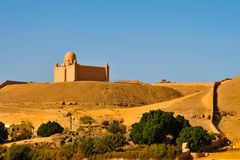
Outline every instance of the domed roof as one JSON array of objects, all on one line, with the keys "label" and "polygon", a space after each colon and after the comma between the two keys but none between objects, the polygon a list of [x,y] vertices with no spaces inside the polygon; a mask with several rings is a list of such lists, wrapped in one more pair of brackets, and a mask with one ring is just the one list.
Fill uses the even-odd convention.
[{"label": "domed roof", "polygon": [[65,66],[66,65],[70,65],[74,63],[75,62],[77,62],[76,58],[76,54],[74,52],[70,51],[66,53],[64,59]]}]

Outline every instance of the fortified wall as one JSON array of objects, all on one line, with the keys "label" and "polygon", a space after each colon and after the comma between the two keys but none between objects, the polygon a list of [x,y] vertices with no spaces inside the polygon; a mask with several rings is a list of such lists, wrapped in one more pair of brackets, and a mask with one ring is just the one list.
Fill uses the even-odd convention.
[{"label": "fortified wall", "polygon": [[109,80],[109,66],[107,63],[106,65],[102,67],[96,66],[89,66],[77,64],[76,54],[75,53],[70,51],[66,53],[63,64],[55,64],[54,69],[54,82],[64,82],[83,81],[101,81],[108,82]]}]

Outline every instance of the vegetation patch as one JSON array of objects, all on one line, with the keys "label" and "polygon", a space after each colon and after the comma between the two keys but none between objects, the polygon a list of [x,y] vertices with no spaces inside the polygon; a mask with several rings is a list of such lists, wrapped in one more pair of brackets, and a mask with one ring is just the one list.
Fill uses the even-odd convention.
[{"label": "vegetation patch", "polygon": [[53,122],[50,121],[45,124],[46,123],[44,123],[39,127],[37,131],[37,135],[43,137],[47,137],[54,134],[58,133],[62,133],[64,129],[61,125],[56,122],[53,121]]}]

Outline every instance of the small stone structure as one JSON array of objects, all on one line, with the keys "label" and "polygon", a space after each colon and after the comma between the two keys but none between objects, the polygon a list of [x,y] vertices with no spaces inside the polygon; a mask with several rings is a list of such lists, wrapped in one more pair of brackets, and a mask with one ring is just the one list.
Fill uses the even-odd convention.
[{"label": "small stone structure", "polygon": [[23,132],[24,128],[25,127],[21,124],[23,123],[18,123],[20,124],[6,124],[5,126],[8,130],[9,135],[10,135],[14,132],[17,134],[21,134]]},{"label": "small stone structure", "polygon": [[183,153],[188,152],[190,152],[190,150],[188,145],[189,144],[185,142],[185,143],[182,144],[182,151]]},{"label": "small stone structure", "polygon": [[54,82],[64,82],[83,81],[101,81],[108,82],[109,80],[109,66],[107,63],[104,67],[94,66],[88,66],[77,64],[77,60],[76,55],[74,52],[70,51],[66,53],[63,64],[55,64],[54,69]]}]

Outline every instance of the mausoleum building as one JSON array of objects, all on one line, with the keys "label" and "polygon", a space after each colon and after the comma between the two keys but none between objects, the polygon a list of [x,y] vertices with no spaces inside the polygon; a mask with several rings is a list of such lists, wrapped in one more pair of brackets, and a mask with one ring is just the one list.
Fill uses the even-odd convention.
[{"label": "mausoleum building", "polygon": [[64,63],[62,64],[55,64],[54,69],[54,82],[64,82],[83,81],[101,81],[108,82],[109,80],[109,66],[107,63],[106,65],[102,67],[96,66],[91,66],[81,65],[77,63],[77,61],[76,54],[73,52],[71,51],[66,53],[64,59]]}]

